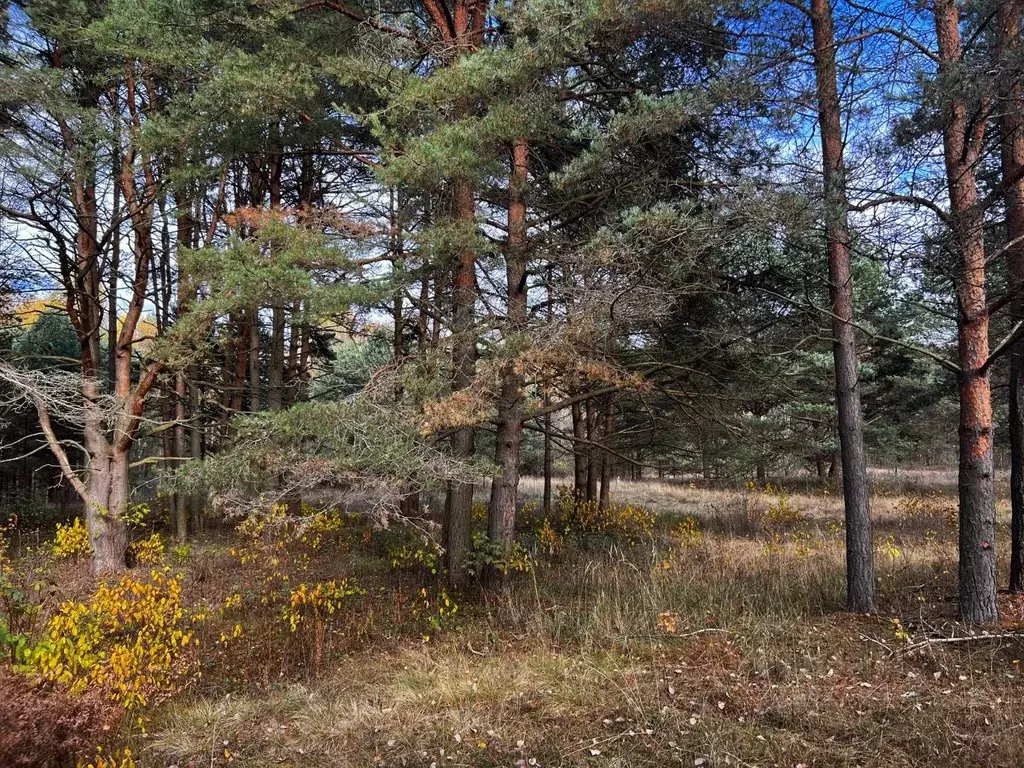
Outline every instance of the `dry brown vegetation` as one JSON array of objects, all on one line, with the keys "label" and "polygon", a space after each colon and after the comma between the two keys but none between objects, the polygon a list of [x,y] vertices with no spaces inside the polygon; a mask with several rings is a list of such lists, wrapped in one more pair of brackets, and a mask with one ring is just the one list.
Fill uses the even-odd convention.
[{"label": "dry brown vegetation", "polygon": [[[506,593],[452,595],[459,609],[430,623],[442,602],[428,570],[394,570],[391,553],[401,531],[377,531],[353,519],[314,546],[308,531],[286,547],[273,536],[247,538],[232,531],[213,534],[167,563],[181,575],[185,603],[208,614],[199,624],[202,673],[188,689],[145,714],[146,728],[121,731],[139,766],[597,766],[820,766],[1015,765],[1024,747],[1021,711],[1024,603],[1003,595],[1002,624],[972,638],[955,621],[955,501],[952,488],[935,478],[905,478],[899,489],[876,477],[876,534],[882,611],[875,617],[843,614],[843,533],[840,504],[827,489],[807,484],[795,491],[713,488],[675,482],[618,483],[617,498],[640,502],[659,515],[652,535],[632,540],[606,535],[568,538],[560,555],[537,553],[532,572],[511,576]],[[310,623],[289,631],[285,604],[260,597],[340,578],[355,580],[367,594],[350,599],[317,630]]]}]

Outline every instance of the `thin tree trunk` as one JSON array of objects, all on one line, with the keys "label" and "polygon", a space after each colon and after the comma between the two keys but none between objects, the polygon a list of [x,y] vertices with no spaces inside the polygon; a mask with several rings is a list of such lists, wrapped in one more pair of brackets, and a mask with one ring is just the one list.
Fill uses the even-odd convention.
[{"label": "thin tree trunk", "polygon": [[[107,364],[108,392],[114,392],[116,377],[116,367],[114,349],[118,333],[118,299],[121,243],[120,208],[121,191],[119,184],[113,184],[113,206],[112,210],[115,220],[113,227],[107,294]],[[119,148],[115,148],[113,160],[114,166],[113,174],[118,173],[121,161]],[[120,138],[114,138],[119,145]]]},{"label": "thin tree trunk", "polygon": [[[499,473],[493,478],[488,515],[488,532],[490,540],[500,545],[502,552],[506,553],[512,548],[520,475],[524,409],[522,394],[523,378],[516,368],[516,358],[504,360],[501,372],[501,387],[497,405],[496,463]],[[509,185],[508,236],[506,253],[507,313],[506,346],[514,350],[516,337],[525,330],[527,315],[526,201],[524,196],[528,172],[528,148],[525,140],[519,139],[512,146],[512,166]],[[497,575],[492,570],[490,579],[493,587]]]},{"label": "thin tree trunk", "polygon": [[249,411],[255,414],[261,410],[260,344],[260,330],[259,307],[253,307],[249,310],[250,322],[249,320],[248,359],[249,369],[248,373],[249,381]]},{"label": "thin tree trunk", "polygon": [[268,373],[268,408],[272,411],[281,411],[284,402],[283,391],[285,347],[285,313],[283,307],[275,305],[272,309],[272,321],[269,368]]},{"label": "thin tree trunk", "polygon": [[[188,378],[192,384],[188,387],[189,411],[192,416],[192,422],[189,432],[189,454],[192,459],[199,460],[203,458],[203,415],[201,407],[202,394],[198,387],[198,372],[195,366],[189,368]],[[203,529],[203,509],[205,496],[201,491],[197,491],[189,498],[190,516],[190,526],[193,534],[197,534]]]},{"label": "thin tree trunk", "polygon": [[299,329],[299,351],[297,377],[293,401],[300,402],[308,399],[308,394],[310,374],[310,367],[309,363],[311,330],[308,322],[301,322]]},{"label": "thin tree trunk", "polygon": [[[179,258],[179,270],[177,284],[177,318],[187,313],[191,300],[191,283],[180,267],[181,249],[191,247],[194,233],[194,224],[190,210],[190,202],[178,198],[176,202],[177,214],[177,242]],[[175,373],[174,406],[174,453],[179,462],[184,462],[188,455],[185,424],[187,417],[188,383],[186,371],[182,369]],[[188,494],[175,492],[171,499],[176,539],[180,542],[186,541],[188,534]]]},{"label": "thin tree trunk", "polygon": [[245,312],[241,311],[237,316],[237,320],[232,326],[235,332],[235,338],[231,341],[234,351],[232,358],[233,366],[230,408],[232,417],[243,411],[248,366],[247,353],[248,349],[249,329]]},{"label": "thin tree trunk", "polygon": [[574,478],[574,495],[577,500],[585,499],[587,487],[587,468],[586,457],[584,453],[584,441],[586,437],[586,427],[583,409],[581,402],[573,402],[571,406],[571,413],[574,439],[573,444]]},{"label": "thin tree trunk", "polygon": [[[543,512],[546,518],[552,513],[553,492],[552,484],[553,462],[553,443],[551,431],[552,424],[550,412],[546,410],[550,403],[550,394],[545,386],[543,398],[545,409],[543,420],[544,435],[543,452]],[[547,270],[546,297],[547,320],[550,326],[553,320],[553,295],[552,291],[553,275],[553,269],[550,264]]]},{"label": "thin tree trunk", "polygon": [[[997,8],[998,48],[1002,60],[998,64],[1000,82],[998,111],[1001,146],[1002,177],[1006,185],[1004,200],[1006,220],[1007,258],[1009,283],[1008,288],[1014,295],[1011,305],[1011,320],[1014,325],[1024,321],[1024,205],[1024,89],[1021,84],[1019,68],[1010,64],[1010,54],[1019,55],[1020,45],[1022,3],[1018,0],[1000,0]],[[1009,427],[1011,454],[1010,481],[1011,505],[1011,551],[1009,589],[1014,592],[1024,591],[1024,340],[1018,340],[1010,350],[1009,391]]]},{"label": "thin tree trunk", "polygon": [[[960,372],[959,475],[959,617],[969,623],[985,623],[997,620],[993,456],[993,426],[990,382],[985,364],[989,355],[989,323],[985,283],[985,250],[982,215],[979,209],[975,171],[984,137],[985,119],[980,117],[957,96],[943,98],[942,108],[944,153],[952,219],[953,246],[958,260],[958,351]],[[939,72],[944,75],[957,68],[962,60],[959,11],[955,0],[935,0],[933,7],[939,52]]]},{"label": "thin tree trunk", "polygon": [[598,410],[594,398],[588,398],[584,404],[584,409],[586,429],[586,492],[585,501],[589,503],[596,502],[598,497],[598,486],[600,470],[598,456],[595,446],[599,438]]},{"label": "thin tree trunk", "polygon": [[299,379],[302,329],[301,312],[301,302],[294,301],[290,311],[290,319],[287,361],[285,366],[286,374],[284,394],[286,403],[291,406],[296,400]]},{"label": "thin tree trunk", "polygon": [[874,612],[877,607],[866,456],[864,442],[855,333],[853,324],[854,300],[841,111],[837,82],[835,43],[831,0],[811,0],[811,9],[825,196],[825,220],[831,305],[838,427],[840,442],[846,535],[847,609],[856,612]]},{"label": "thin tree trunk", "polygon": [[598,505],[600,510],[607,510],[610,506],[610,490],[612,475],[613,458],[609,450],[614,429],[614,399],[613,395],[608,395],[604,404],[603,423],[603,449],[601,453],[601,484]]},{"label": "thin tree trunk", "polygon": [[[268,373],[268,408],[274,412],[282,409],[284,402],[283,386],[284,382],[285,348],[285,314],[283,306],[272,306],[270,354]],[[272,212],[280,212],[282,199],[281,191],[282,155],[279,148],[273,147],[270,153],[270,208]]]}]

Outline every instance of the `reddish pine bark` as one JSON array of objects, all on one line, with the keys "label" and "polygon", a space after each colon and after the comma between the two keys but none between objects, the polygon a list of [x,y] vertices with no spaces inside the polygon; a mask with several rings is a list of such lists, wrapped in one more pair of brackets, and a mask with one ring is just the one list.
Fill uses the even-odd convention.
[{"label": "reddish pine bark", "polygon": [[[997,620],[994,535],[995,527],[993,461],[993,432],[991,391],[986,365],[989,354],[989,314],[987,310],[984,236],[975,173],[984,136],[985,119],[978,119],[960,97],[945,98],[942,103],[943,140],[954,249],[958,261],[957,278],[960,382],[959,456],[959,617],[969,623],[985,623]],[[933,9],[938,43],[940,75],[952,75],[963,59],[956,0],[936,0]]]}]

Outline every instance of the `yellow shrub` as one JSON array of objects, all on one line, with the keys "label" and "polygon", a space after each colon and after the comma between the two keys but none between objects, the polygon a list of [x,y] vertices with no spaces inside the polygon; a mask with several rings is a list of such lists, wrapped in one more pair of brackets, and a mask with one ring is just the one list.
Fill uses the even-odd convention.
[{"label": "yellow shrub", "polygon": [[92,549],[87,529],[80,518],[75,518],[71,524],[67,525],[58,524],[53,547],[53,554],[59,558],[74,558],[91,555]]},{"label": "yellow shrub", "polygon": [[159,520],[159,515],[154,515],[148,504],[144,503],[128,504],[122,515],[122,519],[128,527],[139,528],[151,524],[156,524]]},{"label": "yellow shrub", "polygon": [[550,556],[558,555],[564,551],[564,539],[552,525],[549,520],[545,518],[536,532],[537,542],[538,548]]},{"label": "yellow shrub", "polygon": [[697,519],[690,514],[681,520],[677,525],[674,532],[674,537],[679,547],[684,548],[693,548],[702,544],[704,540],[704,534]]},{"label": "yellow shrub", "polygon": [[309,586],[304,582],[291,592],[288,603],[284,611],[284,618],[293,633],[303,624],[322,622],[339,611],[345,602],[350,598],[364,595],[365,591],[352,580],[343,579],[339,581],[334,580]]},{"label": "yellow shrub", "polygon": [[902,556],[902,551],[897,544],[894,536],[890,534],[878,544],[879,551],[889,558],[893,562]]},{"label": "yellow shrub", "polygon": [[772,525],[783,525],[801,522],[804,518],[803,514],[790,503],[788,493],[770,484],[765,488],[765,493],[773,499],[765,513],[765,521]]},{"label": "yellow shrub", "polygon": [[658,626],[667,633],[673,634],[677,633],[679,617],[674,613],[670,611],[663,611],[658,614]]},{"label": "yellow shrub", "polygon": [[147,705],[152,698],[168,695],[186,682],[194,663],[186,651],[194,636],[182,611],[179,581],[153,570],[148,581],[137,581],[127,574],[115,585],[101,584],[89,602],[64,602],[47,625],[47,637],[29,653],[29,663],[44,679],[67,686],[72,694],[78,694],[93,686],[104,689],[111,700],[129,709]]},{"label": "yellow shrub", "polygon": [[524,529],[532,529],[536,528],[542,524],[544,517],[538,511],[538,504],[534,501],[530,500],[523,503],[520,507],[517,513],[517,521]]},{"label": "yellow shrub", "polygon": [[[283,618],[293,633],[303,629],[303,638],[311,646],[313,670],[318,672],[321,667],[324,653],[327,623],[328,619],[338,613],[346,602],[365,593],[354,581],[346,579],[315,584],[311,587],[304,583],[292,591],[283,612]],[[235,625],[240,633],[242,627]]]},{"label": "yellow shrub", "polygon": [[302,529],[301,541],[315,551],[320,551],[330,537],[342,529],[344,521],[340,513],[336,510],[325,510],[314,513]]},{"label": "yellow shrub", "polygon": [[392,548],[388,552],[388,556],[391,561],[392,568],[396,570],[413,570],[424,569],[435,575],[437,574],[440,562],[440,549],[436,543],[431,540],[426,540],[422,545],[414,547],[406,544]]},{"label": "yellow shrub", "polygon": [[[459,610],[459,606],[443,586],[436,594],[432,594],[427,588],[422,588],[420,592],[420,599],[414,606],[412,612],[414,618],[424,620],[428,628],[436,632],[445,629],[454,622],[455,617]],[[423,639],[428,642],[431,635],[424,635]]]},{"label": "yellow shrub", "polygon": [[97,747],[96,755],[88,762],[81,758],[76,762],[76,768],[135,768],[136,764],[131,750],[127,748],[123,750],[115,750],[109,753],[104,753],[102,747]]},{"label": "yellow shrub", "polygon": [[147,538],[134,542],[129,546],[135,557],[137,563],[141,565],[155,565],[159,564],[163,561],[166,551],[166,547],[161,536],[157,533],[153,533]]},{"label": "yellow shrub", "polygon": [[556,510],[564,533],[596,534],[601,533],[622,535],[631,539],[636,539],[650,534],[655,521],[654,515],[642,507],[631,504],[621,505],[611,505],[605,509],[601,509],[597,501],[584,501],[573,491],[564,487],[559,489]]},{"label": "yellow shrub", "polygon": [[488,510],[487,505],[481,502],[477,502],[472,505],[471,514],[471,518],[474,523],[486,523],[488,519]]}]

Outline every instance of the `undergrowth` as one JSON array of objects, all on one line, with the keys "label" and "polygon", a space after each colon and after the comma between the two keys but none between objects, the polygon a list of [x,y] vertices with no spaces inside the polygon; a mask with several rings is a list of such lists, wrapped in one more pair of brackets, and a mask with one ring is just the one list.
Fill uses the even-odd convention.
[{"label": "undergrowth", "polygon": [[[169,552],[156,531],[136,538],[137,559],[154,563],[98,588],[53,576],[86,568],[85,561],[45,551],[3,560],[4,637],[22,698],[65,696],[67,717],[81,719],[83,736],[51,748],[84,766],[252,765],[747,765],[1009,765],[1024,746],[1015,700],[1019,700],[1021,646],[1012,633],[1024,616],[1024,605],[1006,596],[1002,637],[932,645],[929,638],[960,632],[952,621],[954,531],[944,495],[876,497],[881,613],[871,617],[843,615],[843,529],[831,496],[755,487],[716,492],[683,486],[670,503],[622,504],[603,509],[562,492],[548,514],[529,500],[519,514],[513,552],[492,551],[480,537],[466,566],[476,574],[491,566],[506,574],[503,591],[446,589],[437,530],[421,523],[378,529],[361,516],[307,507],[293,517],[282,507]],[[57,584],[78,585],[70,595]]]}]

